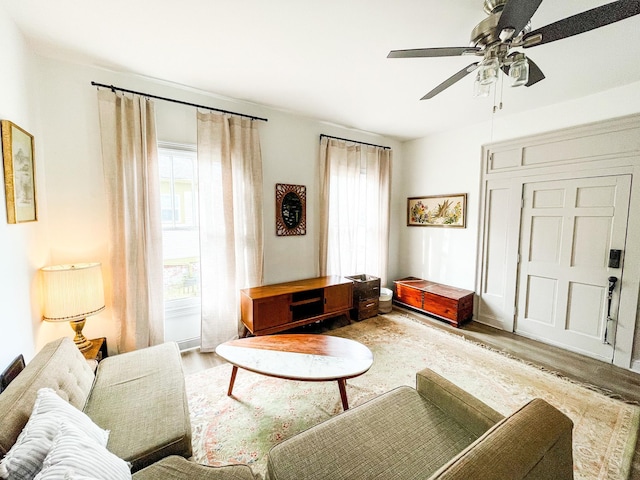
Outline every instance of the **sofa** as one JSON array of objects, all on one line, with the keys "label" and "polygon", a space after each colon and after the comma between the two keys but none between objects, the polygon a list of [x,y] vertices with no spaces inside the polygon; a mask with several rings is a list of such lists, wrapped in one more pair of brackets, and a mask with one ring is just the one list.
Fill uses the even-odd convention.
[{"label": "sofa", "polygon": [[168,343],[106,358],[96,366],[86,361],[71,339],[64,337],[45,345],[0,395],[0,457],[4,457],[15,443],[30,418],[37,400],[50,388],[76,409],[81,410],[98,428],[109,432],[106,449],[120,459],[128,462],[136,480],[168,479],[173,480],[197,478],[216,480],[253,480],[249,466],[237,466],[213,468],[195,464],[186,460],[192,454],[191,429],[181,357],[176,343]]},{"label": "sofa", "polygon": [[[413,479],[482,480],[526,479],[545,479],[564,480],[573,478],[572,441],[572,422],[561,412],[541,399],[535,399],[506,418],[479,400],[430,370],[426,369],[416,375],[416,388],[400,387],[334,417],[274,446],[268,454],[267,480]],[[191,454],[191,430],[180,354],[176,344],[168,343],[103,359],[94,372],[69,338],[63,338],[46,345],[0,395],[0,457],[7,454],[25,427],[43,390],[51,389],[68,404],[85,413],[99,428],[110,431],[105,449],[131,464],[134,480],[254,480],[254,475],[247,465],[208,467],[186,460]]]},{"label": "sofa", "polygon": [[401,386],[360,406],[344,412],[273,447],[269,452],[267,480],[373,479],[504,480],[564,480],[573,478],[572,423],[568,417],[542,399],[535,399],[505,418],[476,398],[430,370],[426,369],[416,375],[416,389]]}]

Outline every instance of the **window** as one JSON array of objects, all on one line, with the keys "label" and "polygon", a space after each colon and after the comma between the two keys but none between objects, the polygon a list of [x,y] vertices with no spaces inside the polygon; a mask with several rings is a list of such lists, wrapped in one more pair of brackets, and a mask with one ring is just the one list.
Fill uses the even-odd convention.
[{"label": "window", "polygon": [[322,175],[321,191],[326,191],[328,195],[321,201],[321,217],[326,218],[326,223],[321,225],[320,270],[322,274],[341,275],[369,274],[380,277],[383,285],[386,280],[388,256],[389,206],[390,171],[391,151],[383,147],[352,145],[346,142],[322,138],[320,158]]},{"label": "window", "polygon": [[163,227],[163,272],[165,315],[165,340],[170,341],[178,341],[184,349],[197,343],[200,335],[200,258],[197,192],[197,158],[196,147],[161,143],[159,149],[162,229]]}]

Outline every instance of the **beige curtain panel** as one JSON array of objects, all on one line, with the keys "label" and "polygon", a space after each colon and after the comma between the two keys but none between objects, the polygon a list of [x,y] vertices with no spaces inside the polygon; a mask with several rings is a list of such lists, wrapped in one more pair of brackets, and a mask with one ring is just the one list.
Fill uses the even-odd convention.
[{"label": "beige curtain panel", "polygon": [[242,328],[239,309],[240,299],[240,289],[263,284],[263,263],[262,163],[258,129],[255,122],[247,118],[231,117],[211,112],[197,112],[198,134],[198,158],[202,312],[201,351],[213,351],[217,345],[238,336]]},{"label": "beige curtain panel", "polygon": [[388,267],[391,164],[392,153],[390,149],[356,143],[325,137],[321,137],[320,154],[320,187],[321,191],[320,214],[320,244],[319,267],[321,275],[344,275],[367,274],[380,277],[382,285],[386,285]]},{"label": "beige curtain panel", "polygon": [[111,304],[113,318],[119,325],[118,350],[123,353],[164,342],[164,330],[162,234],[161,225],[158,161],[154,106],[153,102],[141,96],[127,96],[107,90],[98,90],[98,98],[104,175],[109,207],[110,245],[110,267],[112,275]]}]

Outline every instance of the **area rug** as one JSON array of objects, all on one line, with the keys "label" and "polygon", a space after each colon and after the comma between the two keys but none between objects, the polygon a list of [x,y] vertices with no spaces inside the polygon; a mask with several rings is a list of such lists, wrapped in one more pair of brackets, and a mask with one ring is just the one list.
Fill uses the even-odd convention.
[{"label": "area rug", "polygon": [[[332,335],[349,338],[367,345],[374,354],[374,364],[367,374],[347,381],[347,392],[351,408],[400,385],[415,386],[415,372],[427,367],[474,395],[502,414],[508,415],[535,397],[541,397],[568,415],[574,422],[574,461],[575,479],[599,479],[616,480],[628,478],[640,420],[640,407],[622,402],[486,348],[452,334],[423,324],[401,313],[395,311],[327,332]],[[226,395],[231,368],[226,364],[185,377],[193,434],[194,461],[210,465],[249,464],[256,474],[264,476],[268,451],[274,445],[341,412],[340,396],[336,382],[300,382],[271,378],[240,370],[235,383],[233,398]]]}]

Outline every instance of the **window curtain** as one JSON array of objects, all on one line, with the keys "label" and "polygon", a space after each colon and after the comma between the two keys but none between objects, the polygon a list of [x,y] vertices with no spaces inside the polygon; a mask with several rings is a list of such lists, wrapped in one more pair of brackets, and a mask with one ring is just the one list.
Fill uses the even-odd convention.
[{"label": "window curtain", "polygon": [[320,153],[320,182],[321,194],[320,217],[320,243],[319,268],[322,275],[344,275],[367,274],[380,277],[382,285],[386,285],[388,264],[390,182],[392,150],[383,148],[338,140],[321,136]]},{"label": "window curtain", "polygon": [[125,352],[161,343],[164,339],[164,324],[162,258],[162,241],[158,163],[154,105],[149,99],[137,95],[129,96],[101,89],[98,96],[102,151],[106,190],[109,207],[110,245],[110,266],[112,274],[111,302],[113,318],[119,324],[118,351]]},{"label": "window curtain", "polygon": [[240,289],[263,284],[262,164],[258,129],[254,122],[246,118],[231,117],[211,112],[199,112],[197,114],[198,136],[198,160],[201,268],[202,316],[201,351],[212,351],[219,344],[238,336],[242,330],[240,315]]}]

